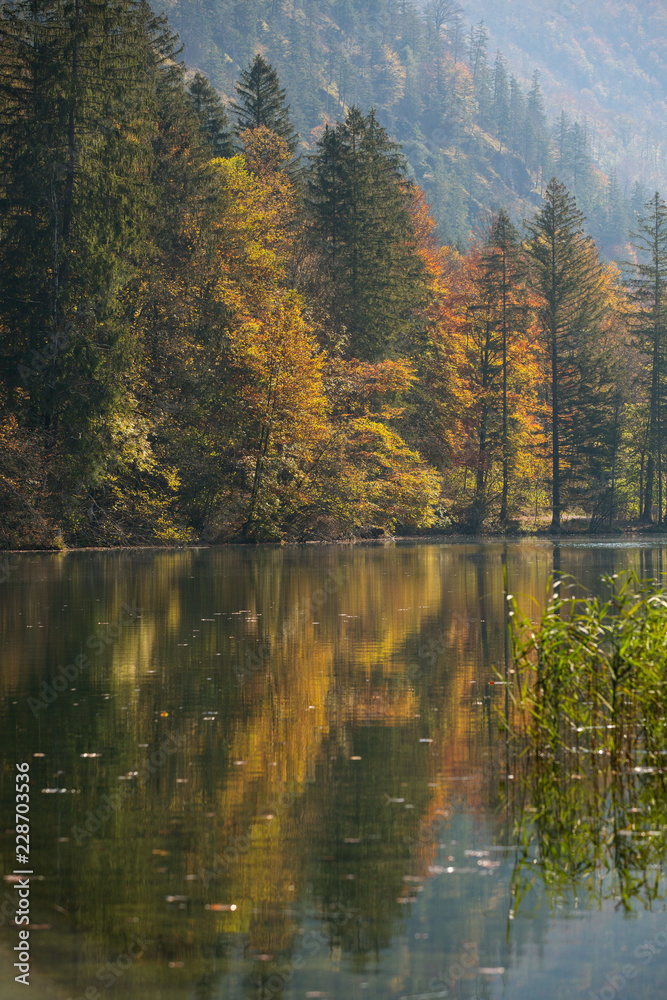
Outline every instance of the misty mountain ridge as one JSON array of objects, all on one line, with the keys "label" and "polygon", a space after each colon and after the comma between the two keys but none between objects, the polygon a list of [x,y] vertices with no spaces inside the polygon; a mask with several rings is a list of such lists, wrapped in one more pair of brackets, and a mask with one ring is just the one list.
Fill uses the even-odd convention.
[{"label": "misty mountain ridge", "polygon": [[[577,5],[571,0],[556,1],[545,19],[544,6],[522,0],[519,4],[467,2],[463,11],[453,0],[431,0],[422,4],[406,0],[283,0],[183,0],[165,5],[172,24],[182,37],[188,70],[204,72],[229,104],[240,72],[259,51],[277,69],[305,155],[312,152],[325,124],[340,120],[351,105],[377,109],[379,120],[402,145],[412,176],[426,192],[443,242],[461,246],[503,205],[517,221],[531,214],[540,203],[545,182],[555,174],[571,188],[587,218],[590,230],[608,257],[625,257],[628,232],[648,196],[664,180],[664,89],[658,83],[664,45],[645,36],[650,29],[655,40],[666,14],[654,3],[645,28],[636,4],[626,4],[624,33],[633,43],[621,40],[618,15],[608,16],[609,3]],[[630,95],[624,111],[621,88]]]}]

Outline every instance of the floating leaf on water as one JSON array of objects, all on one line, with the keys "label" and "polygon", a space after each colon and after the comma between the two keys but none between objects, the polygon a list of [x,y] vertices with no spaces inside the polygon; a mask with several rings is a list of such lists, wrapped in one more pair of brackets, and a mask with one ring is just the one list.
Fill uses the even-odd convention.
[{"label": "floating leaf on water", "polygon": [[156,856],[164,857],[168,856],[170,852],[166,850],[157,848],[152,850],[152,854]]},{"label": "floating leaf on water", "polygon": [[168,963],[168,967],[172,969],[178,968],[182,968],[185,964],[181,961],[171,961]]},{"label": "floating leaf on water", "polygon": [[345,838],[344,841],[345,844],[358,844],[361,842],[361,838]]}]

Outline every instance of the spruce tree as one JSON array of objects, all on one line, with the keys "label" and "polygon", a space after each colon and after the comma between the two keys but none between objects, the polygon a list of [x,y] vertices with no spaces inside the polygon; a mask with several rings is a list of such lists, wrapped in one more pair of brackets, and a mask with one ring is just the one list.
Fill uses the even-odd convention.
[{"label": "spruce tree", "polygon": [[[5,57],[0,116],[0,164],[3,222],[0,238],[0,314],[12,333],[5,347],[10,386],[21,364],[32,417],[57,435],[84,443],[103,412],[109,412],[118,391],[117,371],[126,365],[127,346],[120,306],[115,296],[125,280],[145,216],[144,172],[151,100],[150,66],[159,58],[161,24],[142,4],[117,0],[84,4],[77,0],[16,0],[7,6],[3,43]],[[38,378],[24,374],[35,370],[35,360],[49,357]]]},{"label": "spruce tree", "polygon": [[188,85],[188,94],[203,133],[212,150],[214,157],[231,157],[234,152],[233,142],[228,119],[222,101],[205,76],[197,72]]},{"label": "spruce tree", "polygon": [[519,235],[506,212],[502,209],[493,222],[483,248],[481,257],[482,287],[486,305],[495,328],[499,332],[498,345],[502,386],[502,490],[500,512],[500,522],[505,524],[508,514],[508,492],[510,469],[508,388],[508,350],[512,336],[525,327],[527,312],[527,292],[526,288],[527,268],[523,249]]},{"label": "spruce tree", "polygon": [[43,434],[53,460],[51,481],[54,494],[65,495],[77,481],[93,489],[115,465],[114,435],[134,406],[131,379],[139,348],[132,334],[130,287],[142,263],[151,204],[150,168],[156,76],[175,61],[174,40],[164,18],[156,18],[141,0],[99,0],[85,4],[78,0],[15,0],[5,11],[2,93],[0,97],[0,169],[3,224],[0,228],[0,324],[8,333],[1,346],[4,384],[17,401],[22,424]]},{"label": "spruce tree", "polygon": [[504,61],[502,53],[498,50],[496,54],[494,69],[493,109],[495,128],[500,144],[500,153],[502,150],[503,144],[507,142],[510,125],[510,93]]},{"label": "spruce tree", "polygon": [[648,449],[646,477],[641,518],[648,524],[652,519],[656,474],[658,490],[658,524],[663,522],[663,493],[662,489],[663,463],[662,457],[664,432],[663,421],[663,404],[665,364],[665,339],[667,331],[667,206],[658,191],[645,206],[645,214],[638,219],[637,231],[631,234],[632,244],[637,253],[636,276],[631,286],[635,305],[634,322],[635,339],[646,360],[643,382],[648,399]]},{"label": "spruce tree", "polygon": [[596,338],[601,317],[602,299],[602,273],[594,243],[584,231],[584,217],[564,185],[553,178],[545,191],[543,208],[527,226],[530,239],[528,246],[535,289],[541,299],[539,314],[549,358],[549,389],[551,410],[552,514],[551,531],[558,534],[561,529],[561,515],[566,498],[564,486],[572,486],[576,477],[586,477],[586,464],[591,467],[591,452],[600,440],[600,428],[592,425],[605,414],[601,403],[604,392],[604,366],[596,364]]},{"label": "spruce tree", "polygon": [[237,100],[230,105],[236,120],[235,130],[237,135],[246,130],[263,126],[274,132],[286,142],[291,153],[296,151],[298,144],[298,136],[294,130],[289,117],[289,107],[286,103],[285,90],[280,88],[277,72],[264,59],[261,55],[257,54],[248,69],[242,71],[240,80],[236,86]]},{"label": "spruce tree", "polygon": [[338,328],[347,330],[350,352],[353,356],[374,361],[391,356],[409,340],[409,331],[415,330],[425,288],[422,264],[411,250],[413,233],[409,210],[411,188],[405,176],[405,162],[397,146],[378,123],[373,110],[366,117],[354,106],[343,123],[326,129],[312,158],[308,187],[309,237],[312,245],[317,248],[333,284],[330,299],[335,305],[332,319]]},{"label": "spruce tree", "polygon": [[541,169],[541,180],[545,175],[548,164],[549,153],[547,131],[547,122],[541,90],[539,72],[535,71],[532,78],[532,85],[527,97],[524,149],[524,158],[529,169],[534,170]]}]

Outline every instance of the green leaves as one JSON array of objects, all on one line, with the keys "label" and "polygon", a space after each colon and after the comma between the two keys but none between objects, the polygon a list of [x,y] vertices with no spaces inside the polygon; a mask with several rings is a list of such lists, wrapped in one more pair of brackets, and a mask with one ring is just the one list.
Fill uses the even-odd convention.
[{"label": "green leaves", "polygon": [[568,597],[555,596],[545,610],[537,630],[525,620],[516,625],[513,636],[515,663],[512,710],[507,721],[515,755],[524,754],[514,769],[521,770],[522,801],[518,801],[517,823],[525,849],[514,875],[514,890],[517,900],[522,897],[526,878],[534,877],[534,857],[554,903],[570,891],[599,900],[611,898],[629,912],[637,899],[647,906],[663,896],[658,879],[664,860],[666,814],[664,791],[667,745],[665,714],[667,690],[667,592],[652,581],[641,581],[633,575],[604,578],[611,593],[607,601],[576,596],[574,584]]}]

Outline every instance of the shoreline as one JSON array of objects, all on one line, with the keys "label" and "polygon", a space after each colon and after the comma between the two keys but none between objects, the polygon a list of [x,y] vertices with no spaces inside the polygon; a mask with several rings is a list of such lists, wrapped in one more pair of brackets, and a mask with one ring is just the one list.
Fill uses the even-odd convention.
[{"label": "shoreline", "polygon": [[254,542],[230,541],[215,543],[197,542],[189,544],[88,546],[69,546],[63,545],[56,547],[0,549],[0,561],[3,556],[27,554],[65,554],[83,552],[167,552],[239,548],[246,549],[269,548],[290,548],[349,546],[382,546],[399,543],[451,542],[456,544],[504,541],[538,540],[552,542],[579,540],[584,541],[634,539],[638,540],[667,537],[667,526],[661,530],[655,526],[617,528],[607,532],[591,532],[579,530],[562,530],[557,534],[551,534],[547,528],[530,531],[496,532],[491,531],[474,534],[459,532],[416,535],[388,535],[376,538],[359,537],[335,539],[321,539],[301,541]]}]

